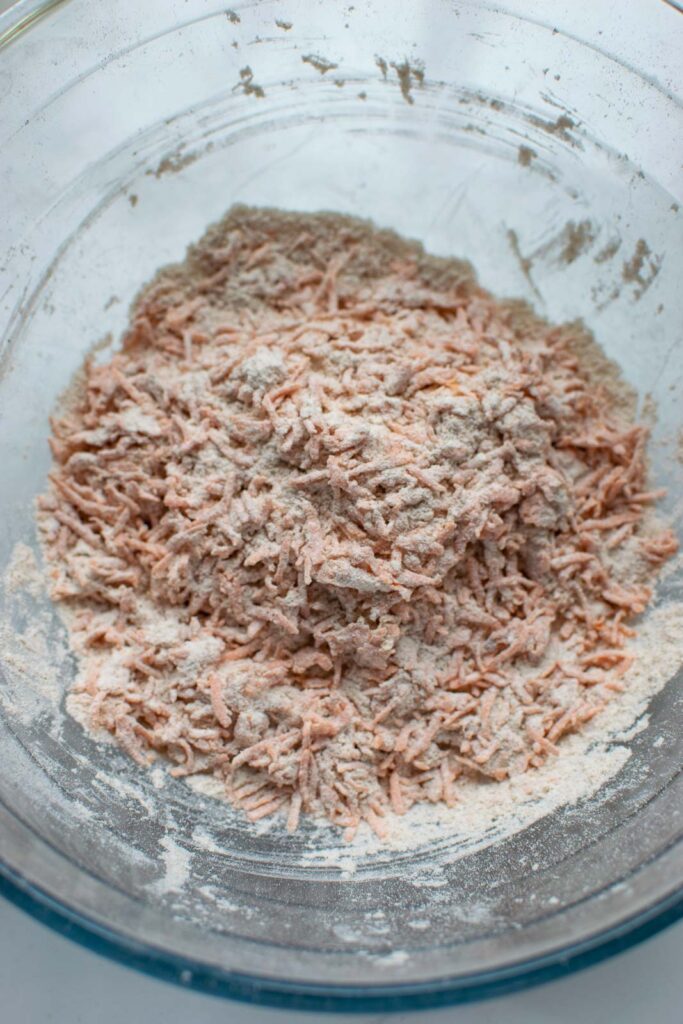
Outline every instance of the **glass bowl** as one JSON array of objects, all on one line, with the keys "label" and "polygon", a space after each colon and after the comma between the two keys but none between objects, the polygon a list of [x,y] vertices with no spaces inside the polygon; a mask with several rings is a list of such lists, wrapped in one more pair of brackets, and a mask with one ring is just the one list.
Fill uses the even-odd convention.
[{"label": "glass bowl", "polygon": [[[611,778],[593,780],[579,800],[500,831],[493,819],[475,842],[448,830],[411,850],[378,849],[354,864],[333,833],[309,823],[294,835],[248,825],[225,805],[155,772],[143,772],[114,747],[95,743],[64,711],[64,694],[74,671],[59,621],[30,574],[22,581],[16,543],[36,547],[31,504],[46,482],[48,414],[90,347],[119,337],[135,290],[235,202],[359,214],[421,241],[434,253],[467,257],[494,293],[524,297],[553,321],[582,318],[639,393],[641,415],[653,422],[652,475],[670,488],[665,508],[674,515],[683,493],[680,444],[683,221],[681,210],[681,15],[662,0],[631,5],[467,0],[373,0],[357,3],[264,0],[226,8],[214,0],[19,1],[0,12],[0,250],[3,254],[0,325],[0,567],[15,559],[2,600],[0,679],[0,851],[2,891],[39,917],[94,949],[175,982],[234,997],[282,1005],[353,1010],[405,1008],[466,1000],[534,983],[594,961],[653,932],[680,914],[682,885],[680,671],[670,664],[668,681],[630,732],[602,748],[616,757]],[[680,597],[683,577],[674,565],[659,588],[659,605]]]}]

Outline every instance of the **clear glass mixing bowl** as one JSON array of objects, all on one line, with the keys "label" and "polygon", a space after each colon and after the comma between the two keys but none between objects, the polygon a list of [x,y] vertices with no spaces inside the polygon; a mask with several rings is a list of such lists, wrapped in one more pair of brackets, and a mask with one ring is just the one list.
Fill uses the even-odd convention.
[{"label": "clear glass mixing bowl", "polygon": [[[0,252],[0,567],[18,541],[35,543],[30,502],[45,484],[49,411],[93,342],[121,333],[135,289],[236,201],[304,210],[331,209],[364,216],[423,241],[432,252],[468,257],[494,293],[524,296],[552,320],[583,318],[638,391],[642,413],[653,417],[653,472],[670,487],[669,512],[683,494],[683,469],[676,457],[681,423],[683,216],[681,212],[681,15],[662,0],[574,4],[536,0],[366,0],[362,3],[262,0],[226,9],[216,0],[19,1],[0,12]],[[169,780],[159,800],[153,774],[142,772],[115,748],[96,744],[55,704],[74,671],[62,650],[61,628],[43,597],[30,590],[5,594],[0,693],[0,859],[3,891],[47,922],[111,956],[184,984],[253,1001],[342,1009],[395,1008],[462,1000],[524,985],[596,960],[663,926],[680,912],[683,871],[679,673],[653,701],[620,772],[593,795],[497,842],[470,849],[448,838],[407,853],[380,851],[350,875],[329,856],[310,857],[311,848],[337,842],[309,824],[293,837],[251,828],[224,806]],[[681,592],[681,573],[670,572],[659,599]]]}]

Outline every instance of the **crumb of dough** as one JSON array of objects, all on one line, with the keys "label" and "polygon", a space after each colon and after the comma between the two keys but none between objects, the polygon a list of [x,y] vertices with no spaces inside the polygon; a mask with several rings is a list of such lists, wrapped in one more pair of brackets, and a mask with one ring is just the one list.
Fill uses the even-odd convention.
[{"label": "crumb of dough", "polygon": [[520,303],[501,302],[479,287],[468,264],[427,256],[420,246],[351,218],[235,207],[189,251],[183,263],[162,270],[137,298],[121,351],[103,366],[89,359],[52,427],[53,470],[37,514],[54,597],[65,612],[80,668],[74,689],[80,717],[145,766],[160,754],[176,776],[207,775],[254,821],[280,811],[292,831],[303,813],[327,817],[351,840],[362,820],[383,838],[389,818],[421,802],[454,806],[461,781],[499,782],[542,766],[623,688],[635,618],[649,603],[653,575],[677,547],[672,531],[648,528],[646,514],[661,494],[646,482],[646,428],[632,422],[627,389],[580,325],[550,326]]}]

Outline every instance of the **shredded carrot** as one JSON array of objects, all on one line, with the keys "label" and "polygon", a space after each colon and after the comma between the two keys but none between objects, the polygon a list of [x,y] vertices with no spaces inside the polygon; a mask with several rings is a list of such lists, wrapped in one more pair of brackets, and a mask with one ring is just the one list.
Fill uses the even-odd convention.
[{"label": "shredded carrot", "polygon": [[391,818],[423,800],[455,804],[461,778],[498,781],[540,765],[629,682],[631,624],[652,599],[646,566],[654,573],[679,547],[674,531],[650,529],[645,509],[663,495],[646,480],[646,428],[626,422],[583,367],[574,328],[557,328],[494,300],[459,264],[428,257],[414,245],[350,219],[235,209],[201,241],[184,264],[160,274],[136,302],[122,349],[105,366],[86,361],[82,384],[67,414],[52,419],[53,470],[38,516],[56,599],[71,606],[72,638],[83,668],[78,685],[95,726],[106,729],[140,765],[161,754],[177,775],[212,772],[252,821],[280,813],[293,832],[304,814],[326,815],[350,842],[362,822],[383,839]]}]

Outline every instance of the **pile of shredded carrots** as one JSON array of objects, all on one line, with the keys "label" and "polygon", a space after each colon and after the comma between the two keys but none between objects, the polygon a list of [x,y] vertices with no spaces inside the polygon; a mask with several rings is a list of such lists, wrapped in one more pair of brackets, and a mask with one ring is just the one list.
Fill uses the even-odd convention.
[{"label": "pile of shredded carrots", "polygon": [[646,485],[646,429],[626,421],[606,381],[593,379],[578,356],[575,328],[549,326],[515,304],[502,304],[480,288],[462,264],[426,256],[418,246],[349,218],[236,208],[190,252],[184,264],[163,271],[137,300],[122,350],[103,366],[90,359],[68,409],[52,422],[53,472],[38,515],[55,598],[65,607],[81,670],[76,684],[94,729],[105,729],[141,764],[163,755],[175,775],[214,774],[253,821],[279,811],[293,831],[302,812],[326,816],[352,838],[362,820],[384,837],[392,817],[419,801],[455,803],[461,777],[502,780],[555,757],[561,737],[587,723],[624,684],[633,620],[651,600],[651,576],[677,548],[673,532],[653,527],[648,511],[661,494]]}]

